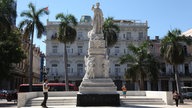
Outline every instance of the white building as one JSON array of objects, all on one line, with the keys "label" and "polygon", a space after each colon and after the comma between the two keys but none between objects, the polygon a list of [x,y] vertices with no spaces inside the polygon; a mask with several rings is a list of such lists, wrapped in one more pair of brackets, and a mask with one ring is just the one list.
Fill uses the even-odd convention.
[{"label": "white building", "polygon": [[[120,31],[118,35],[118,40],[117,44],[113,47],[109,48],[109,52],[110,64],[109,73],[110,77],[114,80],[115,84],[120,88],[122,86],[122,82],[124,82],[124,72],[127,67],[127,65],[120,65],[118,62],[118,58],[122,55],[129,53],[128,49],[127,48],[128,44],[133,43],[137,44],[147,39],[148,35],[148,24],[146,20],[146,22],[142,22],[133,20],[115,20],[115,23],[120,27]],[[86,56],[88,52],[87,53],[88,47],[88,41],[89,41],[87,36],[88,32],[92,29],[91,22],[92,21],[90,16],[82,16],[82,17],[76,28],[77,32],[77,37],[76,41],[72,44],[68,44],[67,46],[68,60],[68,70],[69,82],[75,83],[79,85],[85,73],[84,65],[84,56]],[[63,58],[64,52],[64,45],[58,41],[54,39],[57,34],[58,34],[59,22],[51,21],[47,21],[47,25],[46,29],[47,29],[46,50],[46,67],[50,69],[49,70],[48,77],[50,81],[54,81],[56,80],[60,82],[64,81],[65,76],[64,75],[64,62]]]}]

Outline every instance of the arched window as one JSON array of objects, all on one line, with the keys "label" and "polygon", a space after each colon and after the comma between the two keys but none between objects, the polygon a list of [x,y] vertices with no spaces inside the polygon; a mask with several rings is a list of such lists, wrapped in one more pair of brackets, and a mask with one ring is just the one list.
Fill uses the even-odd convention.
[{"label": "arched window", "polygon": [[186,57],[188,55],[187,48],[188,47],[184,46],[184,53]]}]

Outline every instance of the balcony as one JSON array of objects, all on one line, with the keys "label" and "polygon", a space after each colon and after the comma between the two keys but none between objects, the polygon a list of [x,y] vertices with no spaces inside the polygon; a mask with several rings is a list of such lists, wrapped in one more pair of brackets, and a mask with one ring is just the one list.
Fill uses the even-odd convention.
[{"label": "balcony", "polygon": [[47,52],[46,57],[63,57],[64,54],[62,53],[48,53]]}]

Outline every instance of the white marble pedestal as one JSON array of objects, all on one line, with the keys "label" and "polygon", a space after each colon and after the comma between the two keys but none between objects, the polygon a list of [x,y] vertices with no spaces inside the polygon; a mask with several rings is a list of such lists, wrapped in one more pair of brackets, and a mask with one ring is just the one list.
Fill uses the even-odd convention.
[{"label": "white marble pedestal", "polygon": [[120,106],[120,98],[118,93],[116,92],[117,88],[114,84],[114,83],[111,78],[96,78],[94,79],[83,79],[83,80],[79,88],[79,93],[77,95],[77,106]]}]

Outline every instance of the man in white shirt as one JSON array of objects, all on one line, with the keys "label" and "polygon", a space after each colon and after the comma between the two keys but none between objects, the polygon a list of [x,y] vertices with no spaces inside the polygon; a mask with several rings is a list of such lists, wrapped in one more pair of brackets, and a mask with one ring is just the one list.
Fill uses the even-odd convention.
[{"label": "man in white shirt", "polygon": [[43,88],[44,99],[42,103],[41,104],[42,107],[48,108],[46,105],[48,97],[48,91],[49,87],[48,84],[48,80],[46,79],[44,79]]}]

